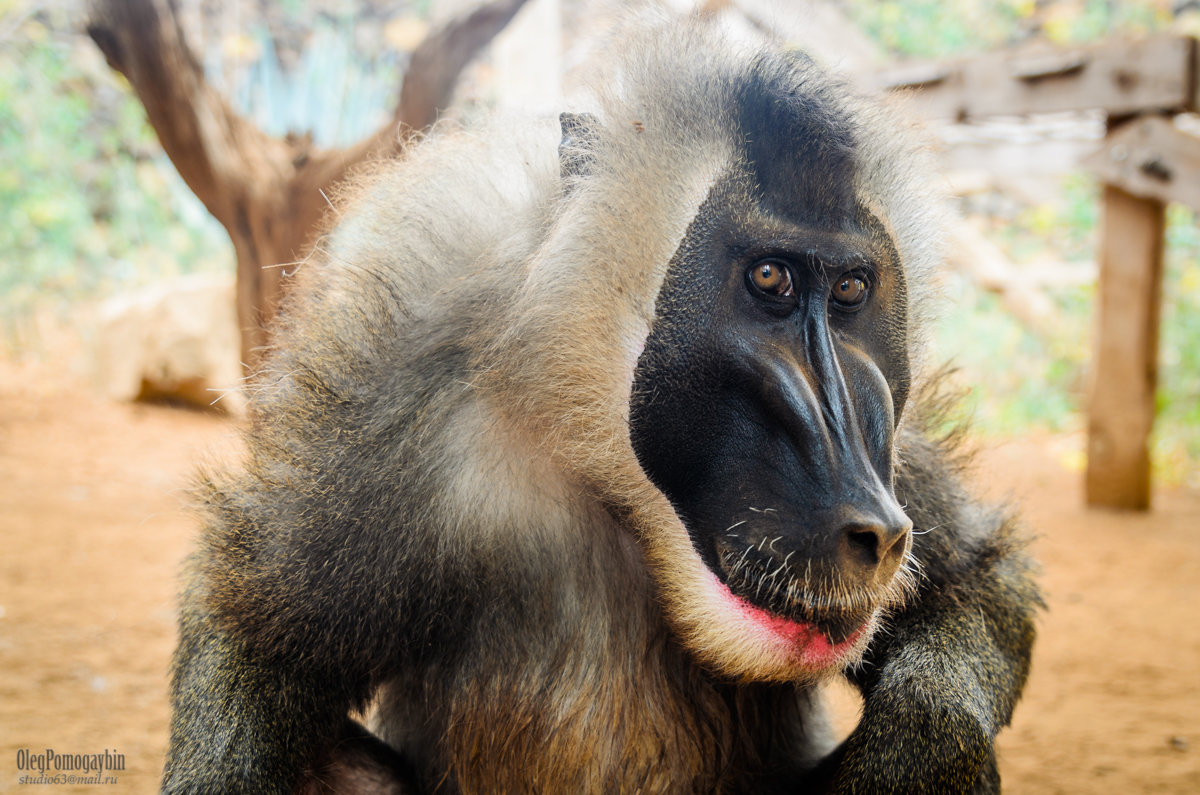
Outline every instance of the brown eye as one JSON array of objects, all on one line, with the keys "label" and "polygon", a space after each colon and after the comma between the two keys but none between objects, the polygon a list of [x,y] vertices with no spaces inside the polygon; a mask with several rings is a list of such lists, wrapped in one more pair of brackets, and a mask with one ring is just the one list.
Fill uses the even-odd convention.
[{"label": "brown eye", "polygon": [[834,282],[831,292],[831,298],[833,302],[844,308],[853,308],[859,306],[864,300],[868,291],[868,285],[863,277],[848,273],[842,275]]},{"label": "brown eye", "polygon": [[769,296],[785,297],[792,294],[793,288],[790,274],[786,266],[779,262],[770,260],[765,260],[755,264],[748,270],[748,278],[755,288]]}]

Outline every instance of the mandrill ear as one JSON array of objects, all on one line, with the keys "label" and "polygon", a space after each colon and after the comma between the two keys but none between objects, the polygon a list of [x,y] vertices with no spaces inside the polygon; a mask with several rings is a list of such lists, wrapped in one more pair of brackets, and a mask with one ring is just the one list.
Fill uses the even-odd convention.
[{"label": "mandrill ear", "polygon": [[564,190],[569,191],[569,186],[572,179],[588,175],[594,160],[593,148],[598,137],[598,121],[594,114],[562,112],[559,117],[562,135],[558,150],[560,166],[560,177],[564,185]]}]

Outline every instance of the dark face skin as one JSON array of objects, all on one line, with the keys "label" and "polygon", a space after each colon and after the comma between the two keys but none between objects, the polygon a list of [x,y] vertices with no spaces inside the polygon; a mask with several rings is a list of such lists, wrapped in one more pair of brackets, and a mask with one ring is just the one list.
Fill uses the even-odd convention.
[{"label": "dark face skin", "polygon": [[634,449],[649,478],[669,497],[704,562],[735,595],[771,613],[816,624],[834,643],[851,636],[870,616],[907,553],[911,524],[893,496],[892,435],[909,388],[905,286],[893,246],[878,221],[853,200],[800,204],[768,191],[752,170],[723,179],[710,193],[672,261],[658,299],[655,321],[635,371],[630,423]]}]

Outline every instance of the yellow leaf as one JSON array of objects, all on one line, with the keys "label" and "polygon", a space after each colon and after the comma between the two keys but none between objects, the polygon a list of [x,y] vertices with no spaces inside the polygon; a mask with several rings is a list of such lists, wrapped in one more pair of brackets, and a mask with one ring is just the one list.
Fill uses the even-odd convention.
[{"label": "yellow leaf", "polygon": [[242,62],[251,62],[257,60],[261,54],[261,49],[257,41],[244,33],[235,33],[225,37],[222,43],[222,51],[224,56],[230,60]]},{"label": "yellow leaf", "polygon": [[384,38],[391,47],[397,50],[405,52],[411,52],[426,38],[429,26],[427,22],[414,17],[395,17],[387,23],[384,30]]}]

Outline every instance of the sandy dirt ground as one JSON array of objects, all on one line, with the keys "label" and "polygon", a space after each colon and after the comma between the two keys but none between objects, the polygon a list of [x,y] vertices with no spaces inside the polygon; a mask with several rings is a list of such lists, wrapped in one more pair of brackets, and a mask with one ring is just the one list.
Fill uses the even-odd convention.
[{"label": "sandy dirt ground", "polygon": [[[167,407],[105,403],[71,384],[0,364],[0,765],[0,791],[144,793],[156,788],[167,737],[166,671],[173,642],[177,570],[195,535],[195,519],[185,508],[188,473],[203,450],[234,450],[234,424],[218,417]],[[982,456],[977,475],[990,494],[1011,496],[1023,505],[1028,524],[1037,529],[1049,611],[1043,617],[1033,673],[1013,725],[998,741],[1006,791],[1013,793],[1200,793],[1200,494],[1159,491],[1152,514],[1132,515],[1084,510],[1079,476],[1059,463],[1078,440],[1053,437],[1008,442]],[[125,765],[111,785],[20,785],[22,750],[43,753],[46,748],[61,754],[122,753]]]}]

